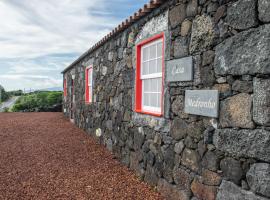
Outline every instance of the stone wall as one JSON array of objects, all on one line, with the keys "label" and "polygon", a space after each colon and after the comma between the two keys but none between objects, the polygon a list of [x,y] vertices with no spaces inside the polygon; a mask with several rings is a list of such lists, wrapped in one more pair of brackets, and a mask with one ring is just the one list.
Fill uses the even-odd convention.
[{"label": "stone wall", "polygon": [[[270,0],[240,0],[236,1],[224,0],[170,0],[124,31],[98,49],[92,52],[64,74],[67,79],[68,93],[64,105],[65,116],[69,117],[71,112],[71,78],[75,76],[75,124],[94,137],[101,134],[100,141],[117,156],[120,161],[131,168],[145,181],[154,186],[168,199],[178,199],[229,200],[234,199],[259,200],[270,199],[270,39]],[[194,68],[194,80],[186,82],[170,82],[166,81],[164,99],[164,117],[155,117],[134,112],[134,93],[136,62],[135,45],[140,41],[163,31],[165,35],[165,59],[167,68],[167,61],[192,56]],[[219,90],[219,101],[220,107],[219,118],[212,118],[188,114],[184,112],[185,90],[202,90],[211,89]],[[94,68],[94,102],[90,104],[85,104],[85,68],[91,64]]]}]

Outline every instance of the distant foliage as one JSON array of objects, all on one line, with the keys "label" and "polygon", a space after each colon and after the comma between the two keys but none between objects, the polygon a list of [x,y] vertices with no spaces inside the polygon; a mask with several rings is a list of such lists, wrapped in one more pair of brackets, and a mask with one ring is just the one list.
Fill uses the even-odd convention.
[{"label": "distant foliage", "polygon": [[22,96],[23,95],[23,91],[21,90],[14,90],[16,91],[12,91],[6,92],[11,96]]},{"label": "distant foliage", "polygon": [[5,90],[3,87],[3,86],[0,85],[0,103],[7,100],[10,96]]},{"label": "distant foliage", "polygon": [[42,112],[55,111],[59,111],[60,108],[61,110],[62,100],[62,92],[45,92],[45,91],[40,92],[35,92],[30,94],[26,94],[20,97],[15,104],[12,109],[12,112]]}]

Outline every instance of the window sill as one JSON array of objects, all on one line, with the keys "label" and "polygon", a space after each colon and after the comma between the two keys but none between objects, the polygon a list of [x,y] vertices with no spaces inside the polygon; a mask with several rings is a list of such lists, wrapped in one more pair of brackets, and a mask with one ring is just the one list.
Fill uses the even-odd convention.
[{"label": "window sill", "polygon": [[147,111],[139,110],[135,110],[135,112],[142,114],[149,115],[157,117],[162,117],[162,113],[159,113]]}]

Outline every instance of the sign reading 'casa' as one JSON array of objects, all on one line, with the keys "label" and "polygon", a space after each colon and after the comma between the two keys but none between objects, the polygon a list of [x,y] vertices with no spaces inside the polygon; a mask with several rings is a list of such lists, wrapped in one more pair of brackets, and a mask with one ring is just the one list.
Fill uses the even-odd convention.
[{"label": "sign reading 'casa'", "polygon": [[168,82],[187,81],[192,81],[193,79],[193,62],[192,57],[187,57],[185,58],[177,59],[168,61],[167,64],[167,80]]},{"label": "sign reading 'casa'", "polygon": [[190,114],[206,116],[213,117],[217,118],[219,113],[218,114],[219,108],[219,94],[218,90],[186,90],[185,93],[185,112]]}]

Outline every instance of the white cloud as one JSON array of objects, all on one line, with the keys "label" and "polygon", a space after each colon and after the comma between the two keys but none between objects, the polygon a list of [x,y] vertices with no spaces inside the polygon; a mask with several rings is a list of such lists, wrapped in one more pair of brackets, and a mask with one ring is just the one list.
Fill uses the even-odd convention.
[{"label": "white cloud", "polygon": [[[0,0],[0,22],[1,26],[0,33],[0,83],[9,90],[16,89],[23,87],[30,88],[41,88],[58,86],[62,86],[62,76],[60,72],[77,57],[88,49],[93,45],[114,27],[118,22],[118,20],[108,15],[110,13],[106,7],[106,0],[48,0],[44,1],[36,0]],[[70,55],[68,58],[65,54]]]},{"label": "white cloud", "polygon": [[134,5],[136,8],[149,0],[112,0],[108,2],[108,0],[47,0],[43,1],[37,0],[0,0],[0,83],[8,90],[27,88],[33,88],[37,89],[58,86],[62,86],[62,78],[61,71],[79,56],[112,30],[124,17],[128,17]]},{"label": "white cloud", "polygon": [[104,0],[77,0],[76,2],[69,0],[48,0],[44,1],[36,0],[5,0],[0,2],[0,22],[1,26],[0,33],[0,38],[5,38],[5,40],[0,41],[0,56],[6,58],[12,58],[16,57],[31,58],[56,53],[82,52],[87,49],[103,36],[117,23],[115,19],[108,20],[106,17],[96,16],[91,13],[91,9],[96,10],[101,9],[104,4]]}]

